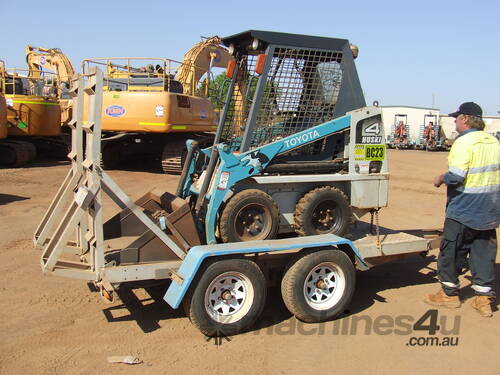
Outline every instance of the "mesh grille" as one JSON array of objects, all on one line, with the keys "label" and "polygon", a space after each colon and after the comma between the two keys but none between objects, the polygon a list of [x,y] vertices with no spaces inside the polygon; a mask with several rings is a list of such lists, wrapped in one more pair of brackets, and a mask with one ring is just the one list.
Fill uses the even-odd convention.
[{"label": "mesh grille", "polygon": [[[256,122],[250,145],[251,149],[271,142],[333,119],[335,108],[341,85],[342,75],[341,65],[342,53],[337,51],[281,48],[275,48],[263,94],[256,118]],[[246,95],[240,95],[241,89],[234,91],[230,108],[230,115],[226,119],[224,126],[223,139],[234,143],[240,140],[248,117],[251,104],[249,98],[253,97],[257,81],[257,77],[253,71],[256,60],[255,56],[248,56],[247,60],[242,63],[242,78],[245,83]],[[316,152],[319,145],[314,145]]]}]

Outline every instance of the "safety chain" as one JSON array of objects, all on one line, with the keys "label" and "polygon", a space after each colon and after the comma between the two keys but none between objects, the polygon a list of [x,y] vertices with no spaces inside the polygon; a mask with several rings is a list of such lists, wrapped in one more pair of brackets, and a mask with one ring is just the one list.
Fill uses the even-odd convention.
[{"label": "safety chain", "polygon": [[[370,227],[370,231],[372,235],[375,234],[376,236],[376,245],[378,249],[381,249],[380,233],[379,218],[379,212],[380,208],[376,209],[374,209],[370,211],[371,215]],[[373,233],[373,226],[374,216],[375,218],[375,233]]]}]

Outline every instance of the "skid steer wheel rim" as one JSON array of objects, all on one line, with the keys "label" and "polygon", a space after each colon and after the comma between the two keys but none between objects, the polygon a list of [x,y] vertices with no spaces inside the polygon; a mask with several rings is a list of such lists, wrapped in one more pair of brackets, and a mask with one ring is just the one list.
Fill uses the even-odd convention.
[{"label": "skid steer wheel rim", "polygon": [[340,214],[338,205],[334,201],[330,200],[326,200],[318,204],[314,209],[312,215],[312,223],[315,230],[319,233],[329,233],[337,230],[341,227],[342,223],[342,219]]},{"label": "skid steer wheel rim", "polygon": [[343,295],[346,288],[346,282],[344,272],[335,263],[329,262],[325,262],[317,265],[309,272],[305,279],[303,291],[306,302],[311,307],[316,310],[328,310],[337,304]]},{"label": "skid steer wheel rim", "polygon": [[236,215],[234,225],[236,234],[237,234],[240,240],[245,241],[266,238],[270,231],[272,226],[272,220],[271,213],[268,208],[263,205],[256,203],[249,203],[241,208]]},{"label": "skid steer wheel rim", "polygon": [[205,308],[208,315],[215,321],[219,323],[233,323],[238,321],[247,315],[253,303],[254,297],[254,289],[250,279],[243,274],[238,272],[226,272],[216,277],[210,284],[205,293]]}]

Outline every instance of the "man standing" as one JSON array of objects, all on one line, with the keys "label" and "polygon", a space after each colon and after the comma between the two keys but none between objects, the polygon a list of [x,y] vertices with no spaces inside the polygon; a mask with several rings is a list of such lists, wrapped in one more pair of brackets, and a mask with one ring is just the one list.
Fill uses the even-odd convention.
[{"label": "man standing", "polygon": [[460,307],[458,276],[464,263],[465,257],[470,250],[470,265],[472,276],[472,287],[476,294],[471,305],[481,316],[488,317],[492,316],[491,304],[495,296],[493,288],[494,278],[494,267],[497,250],[496,230],[500,221],[500,146],[497,139],[483,131],[485,125],[482,119],[482,109],[476,103],[466,102],[461,105],[457,111],[448,115],[455,118],[456,129],[459,134],[450,151],[448,158],[449,169],[446,173],[436,177],[434,181],[435,187],[447,184],[447,202],[443,238],[438,259],[438,276],[442,288],[435,294],[427,295],[424,301],[431,305],[452,308]]}]

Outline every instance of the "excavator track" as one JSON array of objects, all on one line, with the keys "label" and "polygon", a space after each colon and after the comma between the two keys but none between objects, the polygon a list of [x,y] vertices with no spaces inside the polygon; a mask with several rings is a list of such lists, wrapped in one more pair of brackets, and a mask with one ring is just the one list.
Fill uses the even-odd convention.
[{"label": "excavator track", "polygon": [[170,174],[181,174],[184,160],[187,153],[185,144],[185,140],[179,140],[172,142],[165,145],[162,152],[161,165],[163,173]]},{"label": "excavator track", "polygon": [[7,167],[20,167],[35,159],[37,154],[35,146],[31,143],[23,141],[13,140],[4,140],[0,142],[0,164]]},{"label": "excavator track", "polygon": [[184,162],[187,155],[186,142],[187,138],[197,140],[200,148],[205,148],[209,146],[213,143],[214,135],[205,133],[198,133],[196,134],[189,134],[189,136],[185,138],[180,138],[164,145],[161,160],[161,165],[163,173],[181,175]]}]

